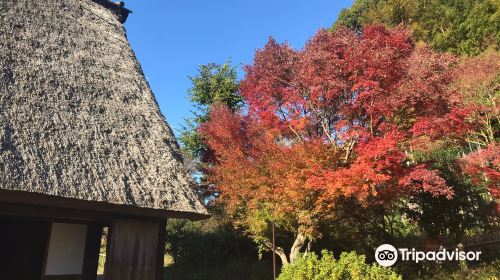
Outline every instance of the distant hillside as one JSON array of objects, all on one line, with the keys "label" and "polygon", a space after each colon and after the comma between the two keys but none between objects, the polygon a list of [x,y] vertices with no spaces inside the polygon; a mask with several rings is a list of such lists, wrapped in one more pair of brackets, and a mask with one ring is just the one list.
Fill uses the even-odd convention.
[{"label": "distant hillside", "polygon": [[426,41],[438,51],[447,51],[457,54],[476,55],[490,47],[498,50],[500,45],[500,0],[377,0],[356,0],[351,8],[343,10],[333,28],[343,25],[356,29],[366,24],[378,23],[393,26],[403,23],[411,27],[416,39]]}]

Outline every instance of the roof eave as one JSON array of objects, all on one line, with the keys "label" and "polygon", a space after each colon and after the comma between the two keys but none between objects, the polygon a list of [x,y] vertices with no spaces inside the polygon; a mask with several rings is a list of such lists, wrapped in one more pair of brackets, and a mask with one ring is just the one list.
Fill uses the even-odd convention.
[{"label": "roof eave", "polygon": [[[63,210],[84,211],[90,211],[96,213],[104,213],[111,217],[135,217],[161,219],[173,218],[180,219],[188,219],[194,221],[206,219],[210,217],[209,213],[204,213],[180,210],[160,209],[148,208],[104,202],[88,201],[79,199],[69,198],[24,191],[0,190],[0,202],[12,204],[25,205],[37,207],[49,207]],[[61,213],[66,212],[61,210]]]}]

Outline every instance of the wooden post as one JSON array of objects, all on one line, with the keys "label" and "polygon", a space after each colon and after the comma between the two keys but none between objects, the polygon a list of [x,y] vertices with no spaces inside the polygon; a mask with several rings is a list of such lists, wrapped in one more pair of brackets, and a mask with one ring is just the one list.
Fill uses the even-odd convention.
[{"label": "wooden post", "polygon": [[82,275],[82,279],[87,280],[95,280],[97,273],[100,249],[102,233],[102,226],[95,224],[87,224],[87,235],[85,249],[85,255],[84,259]]},{"label": "wooden post", "polygon": [[[459,261],[460,265],[460,268],[462,272],[466,273],[468,270],[468,268],[466,260],[461,260]],[[464,252],[464,245],[460,243],[457,246],[459,252]]]},{"label": "wooden post", "polygon": [[125,220],[114,220],[111,226],[111,238],[110,249],[107,255],[107,259],[105,271],[105,280],[161,280],[163,277],[163,262],[165,235],[165,220],[151,221]]},{"label": "wooden post", "polygon": [[276,257],[275,240],[275,224],[273,219],[272,224],[272,245],[273,253],[272,251],[273,259],[273,280],[276,280]]}]

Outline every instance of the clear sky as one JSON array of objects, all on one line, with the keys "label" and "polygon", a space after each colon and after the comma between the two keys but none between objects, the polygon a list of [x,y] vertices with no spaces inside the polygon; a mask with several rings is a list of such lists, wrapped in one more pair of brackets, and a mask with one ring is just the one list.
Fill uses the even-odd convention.
[{"label": "clear sky", "polygon": [[262,47],[271,35],[280,42],[288,41],[293,48],[301,48],[304,44],[319,28],[331,26],[341,9],[352,5],[352,0],[199,0],[125,0],[126,7],[133,11],[126,22],[127,36],[141,64],[162,111],[172,128],[176,131],[181,128],[185,118],[191,116],[192,107],[188,99],[187,92],[191,85],[188,76],[194,76],[199,65],[210,63],[223,63],[230,57],[235,65],[240,66],[251,63],[255,50]]}]

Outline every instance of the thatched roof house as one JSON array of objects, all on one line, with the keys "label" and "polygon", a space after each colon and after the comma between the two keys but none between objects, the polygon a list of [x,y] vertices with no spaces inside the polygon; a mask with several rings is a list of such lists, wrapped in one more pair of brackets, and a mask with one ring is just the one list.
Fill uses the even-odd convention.
[{"label": "thatched roof house", "polygon": [[[11,264],[10,271],[22,271],[25,265],[40,265],[40,273],[16,272],[23,277],[11,279],[95,279],[95,252],[91,252],[92,234],[100,237],[102,226],[109,226],[112,235],[107,265],[107,279],[155,279],[159,277],[159,248],[163,246],[162,228],[167,217],[203,218],[208,214],[190,187],[190,181],[184,171],[177,143],[158,106],[134,54],[128,43],[123,25],[130,11],[121,5],[104,0],[1,0],[0,5],[0,218],[7,222],[12,230],[0,237],[0,243],[17,235],[40,247],[40,258],[23,264]],[[51,257],[58,252],[51,251],[54,237],[75,229],[63,225],[76,223],[86,226],[83,263],[78,265],[70,278],[63,278],[51,261]],[[26,229],[41,235],[48,225],[47,244],[28,235]],[[10,259],[4,252],[0,259],[0,267],[3,258]],[[47,274],[49,267],[56,274]],[[23,234],[16,232],[24,228]]]}]

